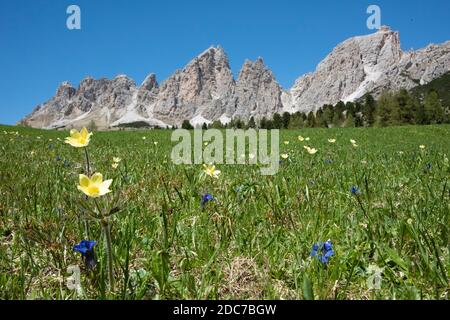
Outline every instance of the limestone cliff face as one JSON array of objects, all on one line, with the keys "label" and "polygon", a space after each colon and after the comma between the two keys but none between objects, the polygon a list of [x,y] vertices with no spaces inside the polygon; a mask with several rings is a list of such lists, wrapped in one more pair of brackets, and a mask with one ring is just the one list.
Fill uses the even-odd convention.
[{"label": "limestone cliff face", "polygon": [[281,100],[282,89],[276,81],[274,76],[270,70],[265,66],[263,60],[260,58],[253,62],[247,60],[240,71],[235,90],[235,94],[231,102],[235,107],[233,116],[237,118],[248,119],[253,116],[256,119],[269,116],[282,110],[283,106]]},{"label": "limestone cliff face", "polygon": [[124,74],[111,80],[105,79],[95,80],[89,77],[81,81],[77,89],[67,82],[61,84],[53,98],[35,108],[32,113],[23,119],[21,123],[40,128],[67,128],[84,126],[94,122],[98,128],[105,129],[138,122],[144,122],[151,126],[178,126],[185,120],[190,120],[192,124],[197,126],[217,120],[226,122],[234,118],[244,119],[270,117],[276,112],[314,111],[326,104],[334,104],[340,101],[353,101],[370,92],[377,96],[383,89],[396,90],[403,88],[409,89],[420,84],[425,84],[450,71],[450,41],[437,45],[433,44],[416,51],[402,52],[398,33],[385,27],[370,35],[353,37],[336,46],[328,56],[319,64],[314,72],[300,76],[291,89],[283,90],[277,82],[273,74],[260,57],[255,61],[245,61],[236,81],[231,71],[227,55],[221,47],[211,47],[199,55],[159,85],[155,74],[150,74],[139,87]]},{"label": "limestone cliff face", "polygon": [[169,124],[179,124],[185,119],[204,119],[205,122],[214,120],[221,116],[225,111],[226,104],[233,92],[235,84],[232,73],[229,66],[228,58],[222,48],[218,47],[217,48],[211,47],[193,60],[183,69],[178,71],[168,79],[162,83],[158,97],[154,107],[154,114],[156,118],[160,119]]},{"label": "limestone cliff face", "polygon": [[337,46],[317,67],[316,71],[300,77],[290,91],[291,99],[291,109],[298,111],[314,111],[326,104],[334,104],[341,100],[345,102],[355,100],[370,92],[377,95],[384,89],[397,90],[401,88],[409,89],[420,84],[426,83],[442,75],[450,69],[450,41],[440,45],[433,45],[417,51],[403,52],[400,46],[399,34],[383,26],[379,31],[370,35],[350,38]]}]

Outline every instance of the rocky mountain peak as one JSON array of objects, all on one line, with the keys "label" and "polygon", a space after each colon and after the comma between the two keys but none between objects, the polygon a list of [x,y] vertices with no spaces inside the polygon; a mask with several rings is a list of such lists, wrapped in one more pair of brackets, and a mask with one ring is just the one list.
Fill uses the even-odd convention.
[{"label": "rocky mountain peak", "polygon": [[241,68],[236,85],[234,100],[236,108],[234,116],[236,118],[248,119],[251,117],[258,119],[280,111],[283,107],[281,100],[282,89],[277,82],[273,74],[265,64],[261,57],[254,61],[246,60]]},{"label": "rocky mountain peak", "polygon": [[234,118],[244,119],[270,117],[276,112],[314,111],[326,104],[335,104],[339,101],[355,101],[370,92],[376,96],[383,90],[409,89],[420,84],[425,84],[450,70],[450,41],[414,51],[403,52],[400,44],[399,33],[384,25],[376,32],[366,35],[353,37],[337,45],[317,66],[316,71],[300,76],[290,90],[282,90],[271,70],[265,64],[262,58],[245,61],[235,81],[231,71],[227,55],[221,46],[211,46],[191,60],[185,67],[177,71],[159,85],[154,74],[149,74],[139,87],[135,82],[124,74],[110,80],[104,78],[96,80],[91,77],[84,78],[76,89],[67,82],[59,86],[54,97],[35,108],[31,114],[24,119],[23,123],[36,127],[44,128],[79,127],[95,121],[98,128],[108,128],[137,122],[155,126],[179,125],[185,120],[190,120],[193,125],[197,126],[217,120],[227,122]]},{"label": "rocky mountain peak", "polygon": [[[420,51],[406,53],[402,51],[398,32],[392,31],[389,27],[385,26],[376,32],[368,35],[353,37],[336,46],[328,56],[320,62],[315,72],[305,75],[298,79],[290,91],[292,106],[292,110],[303,111],[314,111],[326,104],[334,104],[341,100],[345,102],[354,101],[370,91],[376,95],[385,89],[397,90],[401,88],[409,89],[416,85],[424,79],[430,79],[442,74],[449,68],[449,52],[441,49],[449,46],[444,44],[437,47],[425,54]],[[435,69],[437,63],[438,71],[429,76],[423,75]],[[435,60],[418,58],[418,56],[425,57],[435,56]],[[420,64],[420,70],[413,69]]]},{"label": "rocky mountain peak", "polygon": [[159,87],[156,77],[157,76],[153,73],[151,73],[145,78],[141,85],[141,89],[145,89],[146,90],[151,91],[154,89],[160,88]]},{"label": "rocky mountain peak", "polygon": [[56,96],[62,99],[70,99],[75,95],[76,91],[76,90],[69,82],[65,81],[59,86],[56,92]]}]

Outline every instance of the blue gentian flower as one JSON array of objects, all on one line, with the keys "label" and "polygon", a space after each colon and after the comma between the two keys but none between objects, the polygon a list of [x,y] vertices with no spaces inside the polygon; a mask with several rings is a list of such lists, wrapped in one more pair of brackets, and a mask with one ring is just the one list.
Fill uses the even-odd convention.
[{"label": "blue gentian flower", "polygon": [[62,159],[59,155],[56,157],[56,161],[58,161],[58,162],[62,160]]},{"label": "blue gentian flower", "polygon": [[64,159],[64,165],[65,167],[69,167],[70,166],[70,162],[66,159],[65,161]]},{"label": "blue gentian flower", "polygon": [[327,164],[330,164],[334,162],[330,159],[326,159],[323,161]]},{"label": "blue gentian flower", "polygon": [[323,264],[327,264],[329,261],[330,257],[334,255],[334,251],[332,247],[332,244],[330,240],[329,240],[324,243],[320,243],[320,244],[315,243],[311,252],[311,257],[317,257],[319,261],[323,263]]},{"label": "blue gentian flower", "polygon": [[360,189],[356,186],[352,186],[350,190],[351,193],[355,195],[359,195],[361,193]]},{"label": "blue gentian flower", "polygon": [[84,240],[78,244],[73,247],[73,250],[80,253],[83,256],[87,270],[90,270],[94,268],[96,264],[95,254],[94,249],[97,243],[96,241]]},{"label": "blue gentian flower", "polygon": [[215,201],[214,197],[210,194],[203,194],[201,200],[201,205],[203,209],[204,207],[205,206],[207,202],[211,201]]},{"label": "blue gentian flower", "polygon": [[432,164],[430,163],[429,162],[426,166],[427,169],[430,170],[432,169]]}]

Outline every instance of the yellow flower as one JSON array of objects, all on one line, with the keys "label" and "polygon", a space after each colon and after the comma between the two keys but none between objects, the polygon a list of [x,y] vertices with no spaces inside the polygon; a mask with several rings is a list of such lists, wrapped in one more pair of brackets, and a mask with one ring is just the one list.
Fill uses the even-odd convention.
[{"label": "yellow flower", "polygon": [[304,141],[305,140],[302,136],[298,136],[298,140],[300,141]]},{"label": "yellow flower", "polygon": [[287,145],[289,144],[289,141],[284,141],[284,144]]},{"label": "yellow flower", "polygon": [[113,157],[113,161],[114,163],[118,163],[122,161],[122,159],[118,157]]},{"label": "yellow flower", "polygon": [[90,197],[96,198],[104,195],[111,192],[109,188],[112,182],[112,179],[103,181],[103,177],[101,173],[96,173],[90,178],[83,174],[79,174],[79,185],[76,187],[85,194]]},{"label": "yellow flower", "polygon": [[146,139],[145,135],[143,138],[142,136],[142,140],[146,140]]},{"label": "yellow flower", "polygon": [[350,141],[353,145],[356,144],[356,141],[352,139]]},{"label": "yellow flower", "polygon": [[354,148],[355,146],[355,148],[359,146],[355,143],[356,144],[352,144]]},{"label": "yellow flower", "polygon": [[313,154],[317,153],[318,150],[314,148],[310,148],[309,146],[304,146],[304,147],[307,151],[308,153],[313,155]]},{"label": "yellow flower", "polygon": [[77,148],[84,147],[88,146],[92,133],[89,133],[87,129],[83,128],[80,132],[76,129],[72,129],[70,132],[70,137],[65,138],[65,143],[69,144],[72,146]]},{"label": "yellow flower", "polygon": [[306,139],[305,137],[305,141],[310,141],[310,138],[308,136]]},{"label": "yellow flower", "polygon": [[284,159],[288,159],[289,157],[289,155],[287,154],[281,154],[281,157]]},{"label": "yellow flower", "polygon": [[117,168],[119,164],[119,163],[116,162],[111,165],[113,167],[111,168],[117,169]]},{"label": "yellow flower", "polygon": [[426,148],[425,145],[420,145],[420,147],[419,145],[420,149],[425,149]]},{"label": "yellow flower", "polygon": [[328,142],[331,143],[335,143],[336,141],[336,139],[328,139]]},{"label": "yellow flower", "polygon": [[216,170],[215,166],[213,165],[207,165],[205,164],[203,165],[204,169],[204,173],[214,178],[218,178],[221,172],[220,170]]},{"label": "yellow flower", "polygon": [[154,145],[157,146],[158,144],[158,142],[156,141],[154,141]]}]

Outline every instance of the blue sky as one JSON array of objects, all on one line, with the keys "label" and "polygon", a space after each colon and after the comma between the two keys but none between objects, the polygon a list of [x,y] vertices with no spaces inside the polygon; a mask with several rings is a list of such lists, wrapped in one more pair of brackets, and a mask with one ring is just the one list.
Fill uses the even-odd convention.
[{"label": "blue sky", "polygon": [[[366,26],[367,15],[366,10],[370,4],[380,5],[383,23],[399,31],[403,50],[423,47],[430,43],[439,43],[450,39],[450,0],[404,1],[368,1],[360,0],[318,1],[280,0],[276,1],[252,0],[190,0],[155,1],[133,0],[0,0],[0,123],[13,124],[30,112],[37,105],[52,97],[60,83],[66,80],[76,85],[86,76],[111,78],[119,74],[126,74],[140,84],[148,73],[155,72],[159,83],[211,45],[221,45],[228,54],[233,72],[236,76],[245,59],[255,59],[260,56],[273,71],[280,84],[286,88],[291,86],[297,77],[315,69],[316,65],[339,43],[352,36],[371,33]],[[71,3],[81,7],[81,30],[67,30],[66,25],[66,9]]]}]

